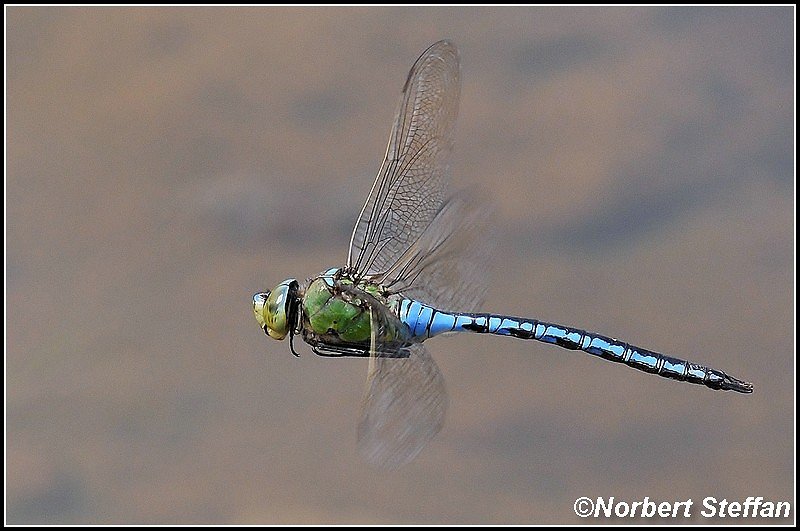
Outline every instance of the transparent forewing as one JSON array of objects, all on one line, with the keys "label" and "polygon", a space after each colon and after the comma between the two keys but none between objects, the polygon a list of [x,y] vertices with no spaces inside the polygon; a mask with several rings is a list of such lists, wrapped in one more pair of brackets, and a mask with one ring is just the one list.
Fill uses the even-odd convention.
[{"label": "transparent forewing", "polygon": [[392,469],[410,462],[439,431],[443,425],[447,407],[447,396],[441,371],[421,343],[409,346],[409,356],[405,358],[395,358],[376,356],[371,357],[368,377],[357,432],[358,450],[368,462],[378,467]]},{"label": "transparent forewing", "polygon": [[369,463],[381,468],[396,468],[411,461],[440,430],[443,424],[447,407],[447,396],[443,378],[439,369],[422,344],[414,342],[408,333],[408,329],[388,307],[364,291],[352,285],[342,285],[342,291],[363,301],[369,306],[371,334],[369,368],[357,431],[358,450]]},{"label": "transparent forewing", "polygon": [[447,161],[452,145],[452,132],[458,109],[460,82],[458,53],[452,42],[440,41],[428,48],[414,64],[406,81],[392,128],[385,158],[354,228],[348,256],[348,269],[360,277],[384,274],[422,234],[436,216],[446,198]]}]

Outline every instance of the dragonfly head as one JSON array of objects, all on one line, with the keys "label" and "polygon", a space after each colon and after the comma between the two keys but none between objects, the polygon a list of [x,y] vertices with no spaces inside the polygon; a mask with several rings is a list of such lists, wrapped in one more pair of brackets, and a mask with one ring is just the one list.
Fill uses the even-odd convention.
[{"label": "dragonfly head", "polygon": [[296,320],[297,297],[298,283],[295,279],[287,279],[271,291],[256,293],[253,297],[253,311],[257,321],[266,334],[275,339],[280,340],[284,339],[294,325]]}]

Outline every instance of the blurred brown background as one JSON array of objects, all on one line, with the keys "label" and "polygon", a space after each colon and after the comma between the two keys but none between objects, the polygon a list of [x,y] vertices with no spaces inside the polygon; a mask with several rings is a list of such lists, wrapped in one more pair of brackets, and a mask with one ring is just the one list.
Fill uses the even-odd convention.
[{"label": "blurred brown background", "polygon": [[[577,496],[667,500],[762,497],[793,502],[793,10],[787,8],[599,8],[435,9],[421,8],[11,8],[7,9],[7,520],[13,523],[603,523],[577,519],[572,506]],[[251,315],[251,295],[293,275],[301,279],[344,262],[351,228],[383,155],[394,109],[409,67],[426,46],[446,36],[462,50],[463,91],[454,162],[455,181],[492,197],[502,230],[486,310],[538,317],[623,338],[638,345],[703,362],[754,382],[757,392],[747,396],[681,384],[543,344],[483,337],[441,338],[430,346],[449,384],[450,407],[447,425],[416,461],[394,473],[376,472],[361,462],[355,450],[355,424],[367,362],[291,355],[287,345],[265,338]]]}]

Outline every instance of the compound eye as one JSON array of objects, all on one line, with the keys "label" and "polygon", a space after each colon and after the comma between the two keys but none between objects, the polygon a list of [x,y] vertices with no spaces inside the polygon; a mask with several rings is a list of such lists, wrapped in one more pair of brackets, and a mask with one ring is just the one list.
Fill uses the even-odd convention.
[{"label": "compound eye", "polygon": [[291,279],[282,283],[270,292],[264,292],[255,294],[253,298],[253,309],[255,317],[262,329],[271,337],[278,340],[284,339],[289,331],[287,315],[289,292],[290,284],[294,281]]}]

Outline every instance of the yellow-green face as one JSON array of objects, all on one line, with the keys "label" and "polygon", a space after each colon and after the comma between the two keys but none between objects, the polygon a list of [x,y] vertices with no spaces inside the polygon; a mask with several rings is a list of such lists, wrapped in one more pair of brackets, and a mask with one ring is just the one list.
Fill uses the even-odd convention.
[{"label": "yellow-green face", "polygon": [[260,326],[270,337],[280,340],[284,339],[288,333],[287,307],[289,286],[295,279],[287,279],[270,292],[256,293],[253,297],[253,311],[256,319]]}]

